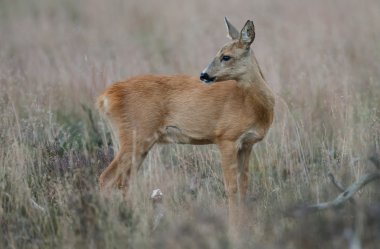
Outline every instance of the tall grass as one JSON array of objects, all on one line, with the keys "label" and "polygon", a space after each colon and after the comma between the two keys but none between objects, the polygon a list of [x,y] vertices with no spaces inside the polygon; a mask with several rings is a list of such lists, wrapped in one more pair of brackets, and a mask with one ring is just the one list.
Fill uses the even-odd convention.
[{"label": "tall grass", "polygon": [[[376,248],[380,240],[380,211],[378,185],[370,186],[360,192],[361,209],[348,204],[343,209],[310,216],[300,220],[285,218],[282,211],[295,204],[325,201],[339,194],[326,177],[330,171],[346,185],[372,169],[368,160],[369,155],[380,151],[380,2],[373,0],[302,1],[298,0],[285,1],[199,1],[149,0],[139,1],[65,0],[2,0],[0,6],[0,248],[257,248],[347,248],[350,232],[361,230],[359,236],[365,248]],[[226,201],[218,151],[215,146],[155,146],[149,154],[126,200],[117,190],[106,198],[98,193],[97,178],[114,156],[108,131],[94,109],[94,99],[113,81],[126,79],[134,75],[150,73],[171,74],[183,73],[197,75],[226,40],[223,16],[228,16],[237,27],[253,17],[256,27],[256,38],[253,48],[269,84],[277,95],[276,120],[267,138],[256,146],[252,154],[250,196],[245,228],[238,238],[231,238],[228,233]],[[148,196],[154,188],[159,188],[164,192],[165,218],[155,232],[150,228],[153,210]],[[194,179],[198,183],[195,190],[190,188]],[[373,211],[361,215],[368,208]]]}]

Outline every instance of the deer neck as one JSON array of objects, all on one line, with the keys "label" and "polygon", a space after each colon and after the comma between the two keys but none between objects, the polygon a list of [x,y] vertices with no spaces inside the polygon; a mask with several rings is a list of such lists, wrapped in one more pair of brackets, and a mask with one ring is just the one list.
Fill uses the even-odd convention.
[{"label": "deer neck", "polygon": [[274,96],[267,84],[262,73],[253,51],[251,49],[250,54],[250,59],[247,65],[247,69],[246,73],[241,76],[237,81],[238,85],[245,91],[243,91],[247,98],[251,102],[255,102],[251,104],[260,105],[262,108],[267,109],[268,112],[273,112],[274,104]]}]

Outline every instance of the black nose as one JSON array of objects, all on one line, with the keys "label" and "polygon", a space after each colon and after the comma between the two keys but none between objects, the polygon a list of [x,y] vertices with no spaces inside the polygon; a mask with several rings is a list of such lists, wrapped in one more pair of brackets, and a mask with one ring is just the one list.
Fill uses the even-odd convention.
[{"label": "black nose", "polygon": [[208,74],[207,73],[203,73],[203,71],[200,75],[200,80],[205,81],[206,81],[206,82],[210,80],[210,78]]},{"label": "black nose", "polygon": [[201,73],[200,77],[200,81],[201,80],[207,83],[213,82],[216,78],[217,77],[211,77],[206,73]]}]

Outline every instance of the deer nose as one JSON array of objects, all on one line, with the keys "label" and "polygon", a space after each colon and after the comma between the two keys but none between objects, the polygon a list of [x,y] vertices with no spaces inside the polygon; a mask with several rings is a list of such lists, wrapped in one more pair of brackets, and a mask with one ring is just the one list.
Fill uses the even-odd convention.
[{"label": "deer nose", "polygon": [[215,80],[215,77],[211,77],[207,74],[209,73],[204,73],[203,71],[200,75],[200,80],[201,80],[207,83],[211,82]]},{"label": "deer nose", "polygon": [[208,74],[203,72],[200,74],[200,80],[204,81],[208,81],[210,78]]}]

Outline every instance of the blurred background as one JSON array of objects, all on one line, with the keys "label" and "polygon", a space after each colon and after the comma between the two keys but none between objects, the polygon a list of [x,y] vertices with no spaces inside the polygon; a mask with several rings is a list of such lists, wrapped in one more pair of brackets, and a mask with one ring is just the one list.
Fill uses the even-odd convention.
[{"label": "blurred background", "polygon": [[[379,184],[373,183],[360,192],[359,207],[348,203],[341,209],[296,219],[285,218],[283,211],[293,205],[328,201],[339,194],[326,175],[331,172],[346,187],[374,168],[368,158],[380,153],[380,3],[376,0],[325,0],[317,1],[287,0],[180,1],[170,0],[0,0],[0,248],[114,248],[120,246],[136,248],[347,248],[355,237],[366,248],[375,248],[380,242]],[[111,202],[98,194],[97,178],[113,157],[109,132],[93,106],[96,98],[110,83],[141,74],[183,74],[198,75],[227,40],[224,15],[240,30],[247,19],[252,19],[256,27],[256,38],[252,47],[269,85],[276,94],[276,119],[266,139],[256,146],[252,154],[250,195],[251,199],[245,228],[238,239],[231,238],[228,233],[226,202],[218,150],[213,146],[157,146],[153,148],[135,182],[128,201],[115,192]],[[165,220],[153,233],[150,227],[154,210],[148,196],[155,187],[164,192]]]}]

